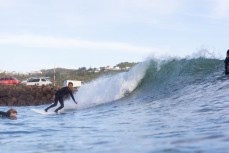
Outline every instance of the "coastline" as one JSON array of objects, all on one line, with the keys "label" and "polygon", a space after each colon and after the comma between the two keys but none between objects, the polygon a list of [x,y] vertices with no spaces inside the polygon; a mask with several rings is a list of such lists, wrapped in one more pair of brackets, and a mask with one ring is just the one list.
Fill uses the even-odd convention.
[{"label": "coastline", "polygon": [[52,103],[54,98],[55,92],[55,91],[59,89],[63,86],[63,82],[68,79],[75,80],[79,80],[85,83],[92,81],[99,77],[109,75],[113,75],[122,72],[128,71],[128,69],[132,67],[138,63],[133,63],[123,62],[118,64],[115,67],[120,69],[115,69],[105,67],[101,67],[99,72],[96,72],[96,68],[92,68],[86,69],[85,67],[77,69],[73,69],[57,68],[55,70],[55,80],[52,80],[54,73],[53,69],[41,70],[42,74],[34,74],[24,75],[17,73],[13,74],[9,73],[0,73],[0,76],[13,76],[20,80],[20,81],[28,79],[28,78],[36,76],[37,77],[46,77],[50,78],[53,83],[57,86],[28,86],[23,84],[13,85],[8,85],[0,84],[0,106],[34,106],[48,104]]}]

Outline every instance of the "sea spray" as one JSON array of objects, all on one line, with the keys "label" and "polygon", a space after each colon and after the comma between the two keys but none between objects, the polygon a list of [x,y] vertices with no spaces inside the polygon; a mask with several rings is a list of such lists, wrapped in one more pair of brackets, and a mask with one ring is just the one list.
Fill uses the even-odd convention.
[{"label": "sea spray", "polygon": [[[117,100],[132,92],[138,85],[139,83],[145,75],[145,73],[149,65],[149,61],[147,59],[147,61],[140,63],[136,65],[132,68],[129,71],[120,73],[115,75],[103,77],[97,79],[89,83],[85,84],[80,87],[78,92],[73,96],[75,96],[77,101],[78,101],[77,108],[82,108],[89,107],[109,102]],[[66,101],[66,105],[65,108],[68,109],[76,107],[71,101],[71,99],[70,99]]]}]

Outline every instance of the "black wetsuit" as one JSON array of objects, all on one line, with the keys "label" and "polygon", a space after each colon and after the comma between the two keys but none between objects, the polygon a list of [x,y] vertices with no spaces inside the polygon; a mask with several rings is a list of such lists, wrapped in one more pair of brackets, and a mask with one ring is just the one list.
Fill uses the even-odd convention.
[{"label": "black wetsuit", "polygon": [[10,114],[9,113],[0,111],[0,117],[5,118],[10,118]]},{"label": "black wetsuit", "polygon": [[229,58],[227,56],[225,60],[224,59],[225,67],[225,73],[226,75],[229,74]]},{"label": "black wetsuit", "polygon": [[64,107],[64,102],[63,100],[64,96],[70,94],[70,95],[72,98],[74,102],[76,102],[71,90],[69,89],[71,88],[65,87],[62,88],[58,90],[57,91],[55,95],[55,99],[54,100],[55,102],[47,108],[44,110],[46,111],[51,108],[56,106],[58,104],[58,100],[60,103],[60,107],[55,110],[55,112],[56,112]]}]

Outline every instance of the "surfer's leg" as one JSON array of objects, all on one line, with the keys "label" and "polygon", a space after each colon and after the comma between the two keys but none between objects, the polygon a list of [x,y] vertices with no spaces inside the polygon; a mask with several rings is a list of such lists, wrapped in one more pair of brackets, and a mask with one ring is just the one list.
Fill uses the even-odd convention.
[{"label": "surfer's leg", "polygon": [[64,104],[63,97],[59,97],[60,107],[58,107],[55,111],[57,114],[57,111],[63,108],[64,106]]},{"label": "surfer's leg", "polygon": [[45,112],[49,111],[47,110],[49,109],[56,106],[58,102],[58,97],[56,96],[54,101],[56,101],[54,103],[45,109]]}]

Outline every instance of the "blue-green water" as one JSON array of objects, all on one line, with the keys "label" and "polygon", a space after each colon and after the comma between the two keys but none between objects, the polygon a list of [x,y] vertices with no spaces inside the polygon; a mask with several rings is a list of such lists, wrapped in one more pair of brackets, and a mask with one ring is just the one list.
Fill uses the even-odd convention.
[{"label": "blue-green water", "polygon": [[[223,74],[223,61],[215,59],[198,58],[196,59],[188,59],[160,61],[152,60],[139,64],[128,72],[126,72],[112,76],[103,77],[90,83],[83,85],[75,95],[79,104],[75,107],[71,100],[66,101],[66,109],[74,109],[63,114],[53,115],[43,115],[35,113],[30,110],[34,108],[42,109],[48,106],[24,107],[14,107],[18,112],[18,120],[0,119],[0,140],[1,152],[12,152],[35,153],[45,152],[68,153],[74,152],[101,153],[105,152],[124,153],[191,153],[229,153],[229,78]],[[0,110],[6,110],[11,107],[1,107]]]}]

